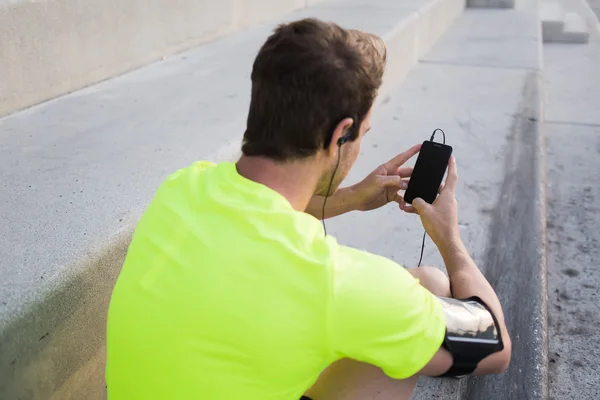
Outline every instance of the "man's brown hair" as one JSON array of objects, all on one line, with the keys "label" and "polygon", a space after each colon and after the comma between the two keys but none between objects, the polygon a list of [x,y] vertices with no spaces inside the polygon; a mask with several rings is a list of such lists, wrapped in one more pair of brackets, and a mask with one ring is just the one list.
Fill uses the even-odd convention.
[{"label": "man's brown hair", "polygon": [[343,119],[349,117],[354,119],[351,142],[359,136],[358,128],[371,107],[381,84],[386,62],[386,51],[384,42],[377,36],[356,30],[346,30],[333,23],[328,23],[314,19],[306,19],[279,26],[260,49],[253,66],[251,102],[242,149],[246,156],[264,156],[280,161],[302,158],[313,155],[321,148],[328,148],[334,129]]}]

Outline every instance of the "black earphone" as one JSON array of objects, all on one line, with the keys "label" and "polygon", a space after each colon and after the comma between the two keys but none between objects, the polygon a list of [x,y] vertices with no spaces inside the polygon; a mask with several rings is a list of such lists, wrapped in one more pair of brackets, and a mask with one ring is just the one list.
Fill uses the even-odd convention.
[{"label": "black earphone", "polygon": [[337,145],[340,146],[348,141],[349,141],[353,134],[353,132],[352,128],[350,128],[347,134],[342,137],[338,139]]}]

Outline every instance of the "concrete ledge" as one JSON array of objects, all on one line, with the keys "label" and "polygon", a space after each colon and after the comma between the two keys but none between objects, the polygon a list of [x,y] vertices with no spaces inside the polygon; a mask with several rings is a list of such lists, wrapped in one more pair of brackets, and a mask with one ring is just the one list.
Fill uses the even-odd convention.
[{"label": "concrete ledge", "polygon": [[548,399],[548,368],[546,226],[545,165],[545,147],[542,129],[543,78],[541,73],[528,72],[522,90],[522,100],[515,115],[504,166],[505,175],[497,205],[493,213],[488,247],[485,258],[485,274],[502,301],[507,325],[513,340],[513,354],[510,368],[506,373],[498,376],[469,378],[461,399],[474,400],[484,398],[492,400],[503,400],[508,398],[544,400]]},{"label": "concrete ledge", "polygon": [[585,20],[581,16],[574,12],[569,12],[565,14],[565,21],[563,37],[559,40],[565,43],[588,44],[590,35]]},{"label": "concrete ledge", "polygon": [[467,8],[515,8],[515,0],[467,0]]},{"label": "concrete ledge", "polygon": [[[122,263],[133,227],[158,185],[169,173],[198,159],[220,160],[233,158],[237,155],[248,106],[250,87],[249,74],[253,57],[275,23],[311,16],[338,22],[344,26],[367,30],[383,36],[388,43],[390,63],[380,98],[383,102],[394,87],[401,82],[409,69],[462,10],[465,2],[455,0],[399,1],[335,0],[296,12],[278,20],[218,40],[144,68],[0,119],[0,149],[6,190],[0,210],[9,220],[0,227],[1,249],[0,272],[3,277],[0,287],[0,398],[104,399],[103,355],[105,315],[111,289]],[[425,20],[436,21],[436,31],[429,33]]]},{"label": "concrete ledge", "polygon": [[180,0],[175,3],[168,0],[108,0],[100,2],[83,2],[75,0],[0,0],[0,116],[10,113],[117,75],[216,38],[280,16],[318,1],[314,0],[223,0],[216,2]]}]

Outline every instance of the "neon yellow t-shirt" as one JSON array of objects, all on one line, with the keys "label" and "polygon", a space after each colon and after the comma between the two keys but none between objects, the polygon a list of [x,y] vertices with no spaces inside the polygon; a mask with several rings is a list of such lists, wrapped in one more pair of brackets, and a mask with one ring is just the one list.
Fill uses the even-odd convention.
[{"label": "neon yellow t-shirt", "polygon": [[297,400],[316,380],[321,372],[335,360],[346,357],[374,364],[394,378],[405,378],[415,374],[428,362],[441,345],[446,330],[441,304],[403,268],[388,259],[340,245],[331,237],[325,237],[320,222],[312,216],[294,210],[284,197],[264,186],[238,175],[235,164],[198,162],[173,174],[162,184],[135,231],[123,268],[113,292],[108,317],[106,378],[109,400],[197,399],[226,400]]}]

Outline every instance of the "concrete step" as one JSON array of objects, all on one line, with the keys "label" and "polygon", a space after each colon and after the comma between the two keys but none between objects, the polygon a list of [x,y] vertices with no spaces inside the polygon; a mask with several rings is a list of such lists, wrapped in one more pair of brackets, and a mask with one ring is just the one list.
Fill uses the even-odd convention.
[{"label": "concrete step", "polygon": [[589,42],[590,34],[587,25],[585,21],[581,16],[574,12],[569,12],[565,14],[565,24],[563,33],[562,42],[567,43],[585,44]]},{"label": "concrete step", "polygon": [[544,1],[546,2],[542,2],[541,15],[543,37],[545,42],[555,40],[560,37],[560,36],[564,30],[565,20],[564,22],[565,13],[560,3],[554,1],[550,2]]},{"label": "concrete step", "polygon": [[[364,140],[360,156],[348,179],[348,185],[356,182],[378,165],[414,144],[427,140],[435,128],[444,128],[448,144],[454,147],[460,176],[457,190],[461,235],[476,261],[497,291],[504,306],[506,320],[513,339],[513,360],[508,372],[499,376],[475,378],[460,381],[451,379],[421,379],[412,400],[547,399],[546,283],[545,254],[545,206],[542,133],[540,127],[542,106],[541,57],[542,40],[540,31],[538,1],[520,0],[518,8],[509,10],[483,9],[467,9],[455,24],[411,72],[398,90],[393,92],[375,112],[372,121],[373,130]],[[327,221],[328,229],[340,242],[392,258],[406,267],[415,267],[418,262],[423,231],[418,217],[400,214],[396,206],[390,205],[379,210],[366,213],[353,213]],[[427,240],[423,264],[441,266],[443,262],[433,243]],[[382,383],[380,393],[386,393],[387,383]],[[382,400],[395,399],[381,395]]]},{"label": "concrete step", "polygon": [[226,37],[135,71],[0,119],[0,156],[4,189],[0,206],[3,222],[0,226],[0,347],[0,399],[22,398],[99,399],[105,397],[103,380],[105,316],[111,290],[122,263],[133,228],[157,187],[168,174],[199,159],[218,161],[232,159],[237,156],[249,101],[250,85],[249,72],[257,50],[277,23],[311,16],[337,22],[346,27],[363,29],[381,35],[388,44],[388,67],[379,99],[384,99],[402,82],[409,71],[464,10],[464,0],[332,0],[289,14],[284,17]]},{"label": "concrete step", "polygon": [[514,8],[516,0],[467,0],[467,7],[472,8]]},{"label": "concrete step", "polygon": [[562,43],[585,44],[589,42],[589,30],[585,20],[577,13],[572,11],[566,12],[558,1],[546,1],[542,3],[542,11],[541,16],[543,37],[544,43]]}]

